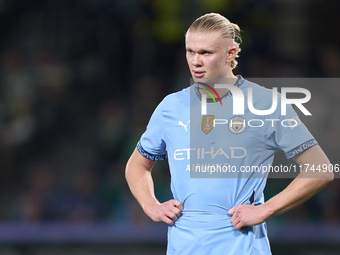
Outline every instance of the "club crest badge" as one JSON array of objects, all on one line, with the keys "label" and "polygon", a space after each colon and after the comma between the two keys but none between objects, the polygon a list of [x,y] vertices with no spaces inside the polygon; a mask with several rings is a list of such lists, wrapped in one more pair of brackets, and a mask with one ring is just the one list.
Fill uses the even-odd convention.
[{"label": "club crest badge", "polygon": [[241,133],[245,130],[246,126],[246,122],[244,118],[238,116],[236,117],[231,118],[228,125],[229,125],[229,129],[232,133],[236,134],[240,134]]},{"label": "club crest badge", "polygon": [[206,135],[210,133],[214,128],[214,122],[215,116],[213,115],[204,115],[202,118],[201,129]]}]

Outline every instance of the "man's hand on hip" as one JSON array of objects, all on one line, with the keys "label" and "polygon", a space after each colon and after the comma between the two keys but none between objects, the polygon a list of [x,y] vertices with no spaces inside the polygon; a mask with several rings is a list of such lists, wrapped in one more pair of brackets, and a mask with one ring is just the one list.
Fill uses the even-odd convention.
[{"label": "man's hand on hip", "polygon": [[164,222],[171,226],[173,226],[175,221],[181,216],[181,213],[183,209],[183,205],[180,201],[172,199],[170,200],[165,202],[161,204],[156,204],[149,206],[144,207],[144,211],[153,221],[158,222]]},{"label": "man's hand on hip", "polygon": [[254,202],[253,204],[241,204],[234,207],[228,211],[228,214],[232,216],[231,220],[232,224],[237,230],[241,231],[245,231],[245,227],[248,226],[252,226],[257,225],[263,223],[266,219],[265,212],[263,206],[264,205],[255,206]]}]

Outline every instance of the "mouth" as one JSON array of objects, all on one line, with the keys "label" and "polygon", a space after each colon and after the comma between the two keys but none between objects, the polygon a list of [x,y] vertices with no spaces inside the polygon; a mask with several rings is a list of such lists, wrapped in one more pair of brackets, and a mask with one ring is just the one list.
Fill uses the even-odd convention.
[{"label": "mouth", "polygon": [[194,77],[198,78],[202,78],[205,74],[205,72],[203,71],[193,70],[192,72]]}]

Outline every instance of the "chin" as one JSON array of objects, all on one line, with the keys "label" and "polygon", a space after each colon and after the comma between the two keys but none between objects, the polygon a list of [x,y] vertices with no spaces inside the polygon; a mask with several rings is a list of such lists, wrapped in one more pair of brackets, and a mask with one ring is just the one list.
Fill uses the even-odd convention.
[{"label": "chin", "polygon": [[192,76],[192,77],[195,82],[199,82],[204,83],[208,82],[209,78],[204,77],[200,78],[202,77],[198,77]]},{"label": "chin", "polygon": [[200,83],[204,82],[202,78],[200,78],[192,77],[195,83],[201,82]]},{"label": "chin", "polygon": [[193,77],[194,82],[197,83],[202,83],[207,84],[213,86],[217,83],[218,83],[216,79],[212,78],[199,78]]}]

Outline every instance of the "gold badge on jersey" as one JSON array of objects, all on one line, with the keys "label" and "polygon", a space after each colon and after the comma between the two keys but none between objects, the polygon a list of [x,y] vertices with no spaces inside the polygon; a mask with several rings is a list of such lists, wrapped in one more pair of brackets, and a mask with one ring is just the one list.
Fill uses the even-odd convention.
[{"label": "gold badge on jersey", "polygon": [[214,122],[215,116],[213,115],[204,115],[202,118],[201,129],[206,135],[210,133],[214,128]]}]

